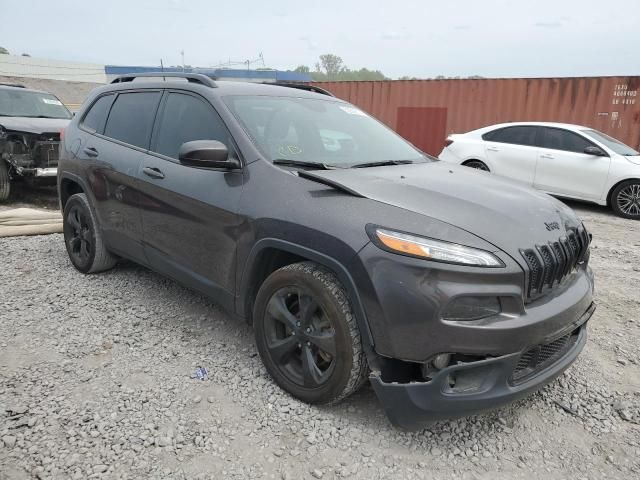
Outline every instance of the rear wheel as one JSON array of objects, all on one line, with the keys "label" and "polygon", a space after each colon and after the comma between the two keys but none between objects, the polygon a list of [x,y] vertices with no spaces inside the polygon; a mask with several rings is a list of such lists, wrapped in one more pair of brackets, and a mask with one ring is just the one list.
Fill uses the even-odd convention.
[{"label": "rear wheel", "polygon": [[479,160],[470,160],[466,162],[465,161],[464,166],[489,172],[490,170],[488,166],[483,162]]},{"label": "rear wheel", "polygon": [[63,230],[66,248],[70,259],[75,268],[83,273],[94,273],[110,269],[116,264],[117,259],[105,247],[100,231],[85,193],[80,193],[71,196],[64,207],[63,220]]},{"label": "rear wheel", "polygon": [[9,176],[8,167],[4,160],[0,159],[0,201],[4,201],[8,199],[10,192],[10,180]]},{"label": "rear wheel", "polygon": [[344,288],[332,273],[312,262],[304,262],[283,267],[269,276],[259,290],[254,307],[254,326],[257,347],[267,370],[279,386],[294,396],[306,402],[318,404],[336,403],[354,392],[363,384],[367,377],[368,367],[362,347],[360,334]]},{"label": "rear wheel", "polygon": [[611,198],[611,207],[616,214],[624,218],[640,220],[640,181],[636,180],[629,180],[617,186],[612,193]]}]

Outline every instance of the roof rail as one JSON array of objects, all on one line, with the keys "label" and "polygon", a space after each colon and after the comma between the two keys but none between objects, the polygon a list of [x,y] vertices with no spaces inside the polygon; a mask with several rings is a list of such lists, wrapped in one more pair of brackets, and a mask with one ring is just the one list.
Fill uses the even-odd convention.
[{"label": "roof rail", "polygon": [[276,82],[264,82],[262,83],[267,84],[298,89],[305,90],[333,97],[335,97],[331,92],[322,88],[313,85],[302,83],[277,82]]},{"label": "roof rail", "polygon": [[21,84],[11,83],[4,83],[0,82],[0,86],[6,86],[18,88],[26,88],[25,86]]},{"label": "roof rail", "polygon": [[141,73],[120,75],[112,80],[112,84],[118,83],[131,82],[136,78],[145,77],[159,78],[161,77],[167,81],[165,77],[176,78],[184,78],[190,83],[196,83],[207,86],[215,89],[217,86],[213,79],[203,74],[193,73],[171,72],[164,72],[160,71],[158,72],[147,72]]}]

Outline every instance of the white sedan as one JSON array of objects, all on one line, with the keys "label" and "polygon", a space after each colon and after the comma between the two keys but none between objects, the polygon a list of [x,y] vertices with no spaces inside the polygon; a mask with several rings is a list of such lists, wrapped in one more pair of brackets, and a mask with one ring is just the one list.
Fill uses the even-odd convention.
[{"label": "white sedan", "polygon": [[440,160],[464,165],[511,178],[553,195],[609,205],[615,213],[623,217],[640,220],[640,152],[603,133],[584,126],[557,123],[523,122],[494,125],[462,134],[453,134],[448,137],[444,148],[439,156]]}]

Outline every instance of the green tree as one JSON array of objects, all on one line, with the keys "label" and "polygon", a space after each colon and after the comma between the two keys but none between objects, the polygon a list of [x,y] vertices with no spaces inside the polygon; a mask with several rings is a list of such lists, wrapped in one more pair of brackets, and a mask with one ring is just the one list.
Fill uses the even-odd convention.
[{"label": "green tree", "polygon": [[5,48],[0,46],[0,54],[7,54],[8,56],[9,52],[9,51]]},{"label": "green tree", "polygon": [[324,54],[319,57],[319,62],[316,66],[318,71],[320,71],[326,74],[327,78],[333,79],[344,69],[343,62],[342,58],[334,54]]},{"label": "green tree", "polygon": [[293,70],[293,71],[299,73],[310,73],[311,71],[310,67],[309,67],[305,65],[300,65]]},{"label": "green tree", "polygon": [[365,68],[361,68],[358,70],[353,70],[344,65],[342,58],[334,54],[324,54],[319,57],[319,61],[315,64],[315,71],[309,71],[308,67],[301,65],[294,70],[298,72],[309,73],[314,81],[369,81],[384,80],[388,78],[379,70],[372,70]]}]

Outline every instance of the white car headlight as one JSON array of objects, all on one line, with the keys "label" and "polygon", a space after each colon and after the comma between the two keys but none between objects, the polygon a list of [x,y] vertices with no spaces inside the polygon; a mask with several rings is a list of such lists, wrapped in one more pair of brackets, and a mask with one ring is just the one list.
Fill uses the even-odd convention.
[{"label": "white car headlight", "polygon": [[485,267],[505,267],[504,263],[496,256],[490,252],[444,241],[421,237],[377,227],[372,227],[369,231],[370,236],[379,247],[390,252],[447,263]]}]

